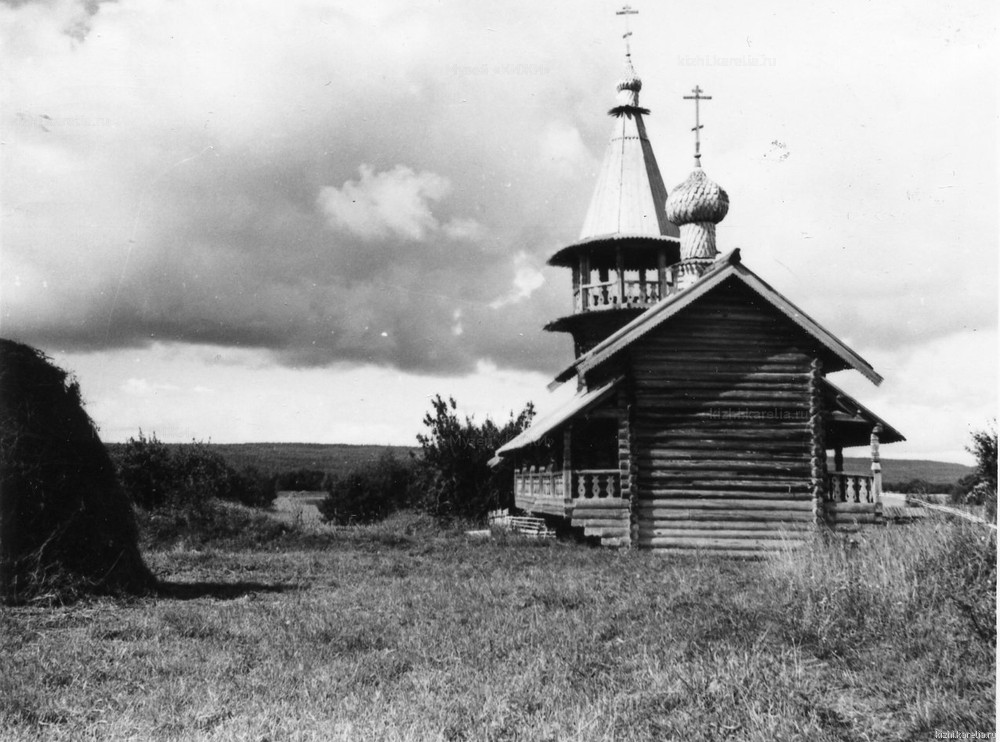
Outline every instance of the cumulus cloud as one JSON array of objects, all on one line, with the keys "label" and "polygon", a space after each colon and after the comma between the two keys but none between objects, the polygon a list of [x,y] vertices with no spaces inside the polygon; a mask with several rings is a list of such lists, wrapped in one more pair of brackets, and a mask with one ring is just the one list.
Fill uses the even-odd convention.
[{"label": "cumulus cloud", "polygon": [[532,262],[528,255],[523,251],[516,254],[513,260],[514,274],[510,292],[490,303],[491,309],[499,309],[505,306],[523,301],[529,298],[534,292],[545,284],[545,276]]},{"label": "cumulus cloud", "polygon": [[[604,16],[575,13],[573,34],[549,31],[567,20],[569,5],[475,6],[457,3],[421,8],[382,2],[342,8],[311,2],[57,2],[0,5],[2,76],[0,315],[4,332],[57,351],[147,347],[158,341],[265,350],[286,365],[375,364],[423,373],[474,371],[484,358],[500,367],[551,371],[567,362],[571,343],[539,328],[569,308],[569,275],[543,266],[546,256],[577,236],[607,136],[620,50]],[[933,39],[914,34],[914,50],[901,49],[896,90],[919,78],[914,105],[858,128],[853,107],[828,105],[838,70],[815,69],[793,104],[782,101],[791,76],[807,74],[802,63],[831,55],[792,47],[793,35],[771,41],[783,55],[772,79],[760,70],[699,68],[716,87],[707,168],[732,196],[732,212],[719,229],[722,248],[743,245],[746,262],[833,331],[849,336],[859,348],[912,347],[965,326],[972,329],[996,323],[995,182],[990,157],[951,157],[952,107],[921,100],[947,95],[955,78],[975,87],[987,67],[969,44],[953,55]],[[726,44],[729,34],[704,31],[729,22],[740,45],[763,13],[747,9],[725,21],[691,18],[692,33],[667,46],[637,33],[634,57],[645,79],[643,102],[655,110],[648,127],[667,185],[682,181],[690,161],[689,122],[681,116],[679,95],[695,82],[675,59]],[[853,82],[852,95],[882,104],[884,78]],[[761,147],[779,137],[795,155],[761,166]],[[930,48],[941,77],[927,80],[912,68]],[[936,136],[894,130],[900,120],[918,121]],[[666,12],[650,9],[650,28],[671,28]],[[969,127],[989,127],[988,117],[962,115]]]},{"label": "cumulus cloud", "polygon": [[326,186],[319,192],[318,203],[332,228],[369,240],[395,235],[409,240],[422,240],[429,234],[440,230],[440,225],[430,206],[447,196],[451,189],[451,184],[446,178],[431,172],[416,172],[401,164],[388,171],[376,174],[369,165],[363,164],[359,167],[360,179],[345,182],[341,188]]},{"label": "cumulus cloud", "polygon": [[[88,6],[67,1],[1,8],[5,70],[2,86],[5,128],[0,311],[5,332],[56,350],[140,347],[163,341],[265,349],[288,365],[377,364],[418,371],[468,372],[484,357],[517,368],[555,367],[540,351],[549,341],[538,332],[538,314],[490,309],[520,279],[511,255],[527,250],[536,260],[575,231],[574,203],[586,198],[586,184],[564,204],[541,208],[535,193],[548,187],[524,165],[534,143],[533,121],[553,116],[547,102],[572,94],[555,77],[495,75],[474,82],[439,56],[440,42],[468,11],[407,12],[374,6],[349,13],[310,3],[260,4],[252,14],[241,4],[122,2]],[[451,56],[503,61],[510,52],[485,31],[453,43]],[[524,89],[534,90],[535,105],[523,106]],[[524,115],[512,119],[506,112],[520,106]]]}]

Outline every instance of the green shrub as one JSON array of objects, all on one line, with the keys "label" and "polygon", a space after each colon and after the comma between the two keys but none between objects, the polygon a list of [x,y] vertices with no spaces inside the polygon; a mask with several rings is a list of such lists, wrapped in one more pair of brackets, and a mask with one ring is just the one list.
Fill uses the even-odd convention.
[{"label": "green shrub", "polygon": [[953,501],[969,505],[984,506],[986,516],[995,521],[997,513],[997,489],[998,437],[995,420],[992,425],[972,433],[972,443],[966,449],[976,457],[977,467],[974,473],[962,479],[959,487],[952,494]]},{"label": "green shrub", "polygon": [[516,416],[512,413],[502,428],[488,418],[479,426],[470,417],[460,420],[457,413],[457,402],[451,398],[446,401],[437,395],[432,402],[432,411],[426,415],[423,422],[428,429],[428,433],[417,435],[423,452],[418,461],[415,486],[418,495],[415,505],[436,516],[482,519],[489,510],[513,506],[513,464],[504,460],[492,468],[489,464],[497,449],[528,427],[534,415],[534,406],[530,403]]},{"label": "green shrub", "polygon": [[155,433],[148,437],[140,430],[137,438],[131,438],[116,451],[114,456],[120,482],[133,503],[143,508],[150,509],[186,504],[178,501],[179,497],[191,494],[179,491],[174,458],[168,446],[157,439]]},{"label": "green shrub", "polygon": [[126,492],[135,504],[146,509],[168,509],[184,511],[195,511],[203,508],[213,499],[232,501],[255,507],[269,507],[275,498],[274,477],[268,477],[250,466],[238,472],[219,454],[204,444],[196,442],[187,445],[170,447],[156,438],[155,433],[147,438],[140,429],[138,438],[133,438],[113,450],[119,477]]},{"label": "green shrub", "polygon": [[355,469],[342,478],[330,478],[328,482],[329,492],[319,506],[320,513],[325,521],[340,525],[355,523],[369,523],[383,519],[391,513],[405,506],[408,502],[414,467],[412,461],[402,460],[387,451],[378,460]]}]

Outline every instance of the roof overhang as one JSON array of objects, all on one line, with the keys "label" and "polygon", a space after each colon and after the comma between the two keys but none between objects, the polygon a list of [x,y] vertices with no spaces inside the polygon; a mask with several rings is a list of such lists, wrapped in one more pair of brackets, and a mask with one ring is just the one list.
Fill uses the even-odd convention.
[{"label": "roof overhang", "polygon": [[848,394],[827,380],[822,378],[821,389],[828,415],[826,448],[862,446],[869,444],[872,431],[876,425],[881,426],[879,437],[880,443],[893,443],[905,441],[905,437],[894,427]]},{"label": "roof overhang", "polygon": [[571,267],[576,265],[580,253],[590,254],[592,260],[606,257],[609,264],[614,265],[617,249],[621,249],[626,269],[631,269],[630,263],[634,260],[641,263],[644,268],[648,263],[649,253],[662,249],[666,250],[666,264],[670,265],[678,261],[680,248],[679,237],[670,235],[657,235],[638,233],[613,233],[585,238],[560,249],[549,258],[548,264],[557,267]]},{"label": "roof overhang", "polygon": [[883,380],[870,364],[760,278],[741,264],[740,253],[738,248],[717,260],[715,264],[691,286],[665,298],[598,344],[557,375],[550,387],[557,386],[577,374],[583,374],[608,360],[633,342],[672,317],[727,280],[734,278],[741,281],[815,340],[833,356],[842,361],[842,368],[853,368],[878,386]]},{"label": "roof overhang", "polygon": [[606,400],[611,396],[622,379],[619,377],[593,390],[582,390],[567,402],[543,417],[533,421],[529,428],[495,451],[498,457],[540,442],[550,433],[563,425],[578,415],[585,413]]}]

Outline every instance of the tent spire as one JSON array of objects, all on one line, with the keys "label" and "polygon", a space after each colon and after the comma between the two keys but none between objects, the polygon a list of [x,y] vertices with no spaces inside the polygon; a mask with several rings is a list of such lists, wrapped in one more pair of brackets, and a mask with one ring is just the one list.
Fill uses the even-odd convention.
[{"label": "tent spire", "polygon": [[611,137],[607,148],[580,237],[586,239],[616,235],[678,238],[678,230],[666,217],[664,207],[668,195],[647,135],[643,118],[650,111],[639,106],[639,95],[643,83],[633,67],[630,45],[629,17],[639,12],[627,5],[615,13],[625,18],[625,74],[616,85],[617,105],[608,112],[615,120]]}]

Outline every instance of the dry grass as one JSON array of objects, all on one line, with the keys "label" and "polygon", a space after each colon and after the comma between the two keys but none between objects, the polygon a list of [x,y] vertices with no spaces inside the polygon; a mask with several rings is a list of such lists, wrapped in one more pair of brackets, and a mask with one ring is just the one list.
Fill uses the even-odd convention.
[{"label": "dry grass", "polygon": [[[0,739],[455,740],[743,739],[750,740],[931,739],[935,730],[994,731],[995,636],[982,635],[956,599],[995,589],[995,541],[951,561],[946,553],[969,534],[942,524],[923,531],[880,532],[852,551],[832,543],[767,564],[598,550],[564,542],[476,541],[404,513],[379,526],[278,540],[283,549],[264,553],[236,546],[173,549],[148,555],[155,572],[175,585],[174,597],[118,602],[99,600],[61,608],[19,608],[0,611]],[[992,578],[981,569],[990,547],[994,555]]]}]

